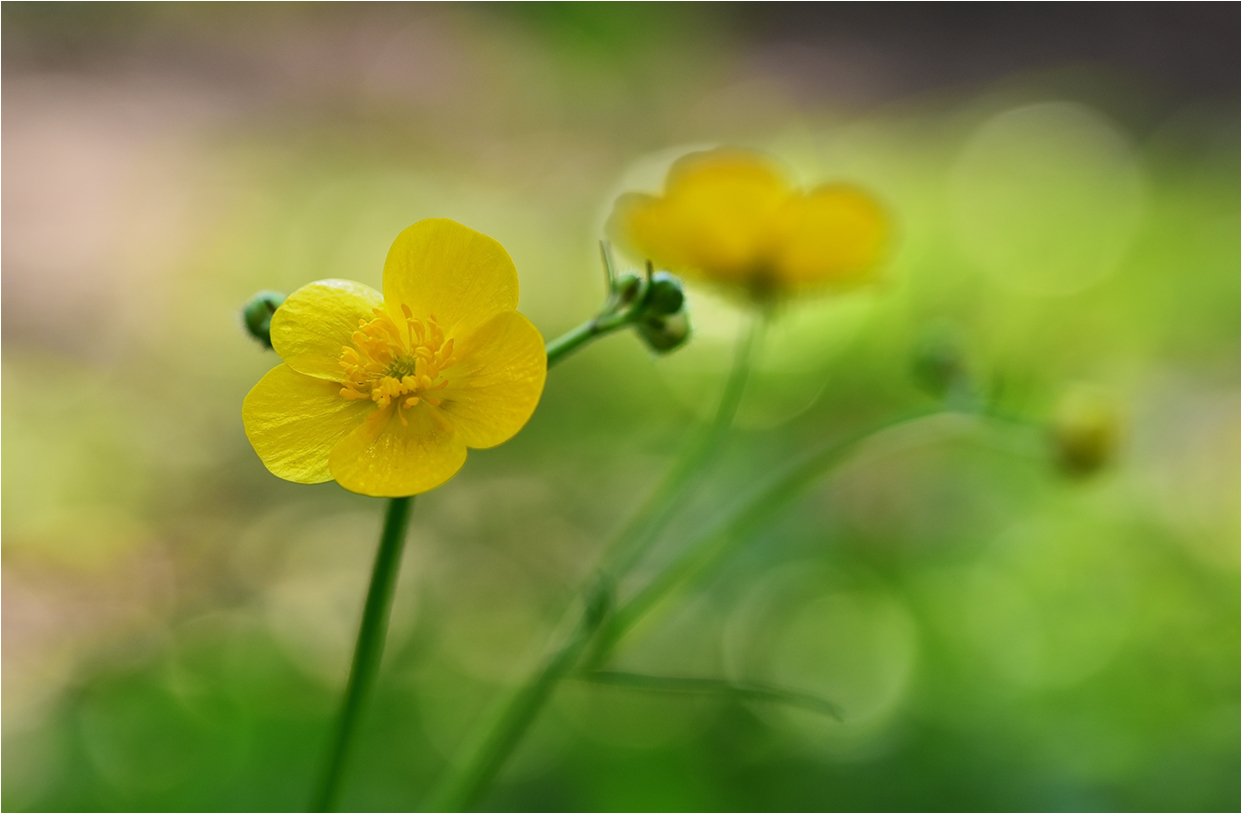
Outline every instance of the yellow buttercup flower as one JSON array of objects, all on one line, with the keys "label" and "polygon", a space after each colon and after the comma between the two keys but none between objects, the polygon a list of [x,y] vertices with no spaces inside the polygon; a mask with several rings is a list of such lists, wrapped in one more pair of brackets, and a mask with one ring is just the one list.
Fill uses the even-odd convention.
[{"label": "yellow buttercup flower", "polygon": [[515,435],[531,416],[542,393],[548,364],[540,331],[518,312],[518,279],[512,260],[499,242],[447,219],[427,219],[410,226],[395,239],[383,269],[383,294],[352,280],[324,280],[306,285],[289,296],[271,318],[271,344],[285,362],[269,372],[247,395],[242,410],[247,436],[268,470],[282,478],[303,484],[335,480],[348,490],[374,496],[396,497],[423,493],[448,481],[464,463],[468,448],[494,447]]},{"label": "yellow buttercup flower", "polygon": [[741,289],[752,299],[765,302],[813,289],[850,287],[869,280],[884,257],[891,228],[883,207],[865,191],[849,184],[829,183],[804,192],[792,186],[779,168],[761,156],[740,150],[723,148],[684,156],[669,170],[663,196],[629,193],[618,199],[608,228],[623,245],[659,266],[685,276]]}]

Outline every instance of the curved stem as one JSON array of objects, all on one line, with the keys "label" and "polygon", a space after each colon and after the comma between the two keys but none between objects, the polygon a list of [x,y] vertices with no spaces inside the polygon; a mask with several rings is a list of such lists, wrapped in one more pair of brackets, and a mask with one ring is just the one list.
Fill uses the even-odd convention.
[{"label": "curved stem", "polygon": [[433,795],[428,811],[463,811],[469,809],[481,796],[550,697],[556,683],[572,670],[593,631],[584,625],[579,627],[566,643],[546,658],[538,672],[528,680],[503,708],[481,737],[471,744],[469,761],[461,768],[453,772]]},{"label": "curved stem", "polygon": [[366,600],[347,687],[339,716],[335,734],[313,810],[326,812],[332,808],[340,788],[352,740],[364,705],[381,662],[395,585],[405,538],[406,528],[414,497],[391,498],[387,508],[383,529]]},{"label": "curved stem", "polygon": [[932,420],[952,418],[973,422],[990,421],[1011,428],[1031,429],[1027,422],[991,415],[960,413],[939,407],[912,412],[872,426],[841,440],[829,443],[795,461],[768,479],[719,524],[689,544],[681,555],[610,617],[599,632],[595,651],[601,661],[630,629],[670,593],[719,562],[769,521],[772,516],[801,496],[806,489],[865,443]]},{"label": "curved stem", "polygon": [[712,421],[693,437],[674,466],[609,546],[604,556],[604,571],[616,579],[633,567],[649,549],[690,491],[707,472],[715,457],[721,450],[738,412],[766,321],[763,315],[754,315],[738,337],[731,370]]},{"label": "curved stem", "polygon": [[574,328],[557,338],[547,343],[546,348],[549,368],[570,355],[593,340],[630,325],[632,315],[628,311],[606,317],[596,317]]},{"label": "curved stem", "polygon": [[[435,811],[464,810],[479,799],[547,702],[557,682],[574,669],[607,613],[600,610],[598,591],[601,585],[611,585],[610,579],[602,579],[588,589],[582,619],[569,639],[546,659],[538,672],[510,698],[499,714],[467,750],[470,757],[462,767],[450,771],[450,776],[433,796],[429,807]],[[762,329],[762,317],[755,317],[740,336],[731,372],[713,421],[689,446],[673,470],[607,552],[605,574],[619,574],[639,559],[662,529],[689,490],[720,449],[740,405],[758,337]],[[587,342],[593,335],[587,326],[583,326],[548,345],[549,364],[554,363],[553,352],[563,343],[567,348],[556,359]]]}]

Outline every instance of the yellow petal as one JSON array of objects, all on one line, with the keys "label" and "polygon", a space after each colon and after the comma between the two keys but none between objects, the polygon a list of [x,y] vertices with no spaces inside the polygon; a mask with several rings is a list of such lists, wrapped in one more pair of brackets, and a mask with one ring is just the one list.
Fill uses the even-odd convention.
[{"label": "yellow petal", "polygon": [[401,423],[395,404],[361,425],[337,444],[330,453],[329,466],[333,477],[347,490],[379,497],[396,497],[418,494],[435,488],[450,479],[462,466],[466,457],[466,445],[444,417],[436,414],[436,408],[424,403],[402,412],[409,425]]},{"label": "yellow petal", "polygon": [[375,407],[371,401],[351,401],[340,397],[340,384],[298,373],[285,363],[268,372],[245,397],[242,414],[246,434],[265,466],[278,477],[301,483],[317,483],[332,480],[328,465],[330,452],[338,442],[356,428]]},{"label": "yellow petal", "polygon": [[373,289],[360,283],[344,280],[322,280],[302,287],[289,296],[273,315],[271,323],[271,338],[274,349],[291,368],[306,375],[339,381],[344,377],[339,363],[344,345],[352,346],[351,336],[359,328],[359,321],[374,319],[373,309],[382,306],[382,296]]},{"label": "yellow petal", "polygon": [[682,157],[669,171],[664,197],[629,195],[619,199],[613,221],[618,238],[641,255],[670,270],[722,283],[749,284],[752,276],[768,273],[775,235],[775,220],[791,191],[780,170],[761,156],[736,150],[720,149]]},{"label": "yellow petal", "polygon": [[546,378],[547,358],[542,337],[537,329],[521,314],[509,312],[497,315],[479,327],[458,346],[457,354],[464,362],[445,372],[449,384],[443,392],[441,409],[448,415],[466,445],[475,448],[493,447],[511,438],[528,421],[539,401]]},{"label": "yellow petal", "polygon": [[513,262],[502,245],[493,239],[448,219],[427,219],[410,226],[397,237],[388,254],[383,271],[384,298],[391,315],[403,324],[400,305],[408,305],[417,318],[433,315],[446,336],[463,336],[497,313],[516,310],[518,300],[518,278]]},{"label": "yellow petal", "polygon": [[823,185],[790,203],[782,217],[784,233],[776,266],[778,276],[789,287],[835,286],[842,287],[859,284],[868,280],[884,257],[889,235],[889,223],[885,211],[875,199],[863,190],[844,184]]}]

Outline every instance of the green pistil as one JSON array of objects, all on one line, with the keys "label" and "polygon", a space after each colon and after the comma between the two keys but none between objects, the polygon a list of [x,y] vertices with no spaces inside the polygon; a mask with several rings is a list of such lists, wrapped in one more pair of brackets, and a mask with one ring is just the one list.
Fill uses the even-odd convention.
[{"label": "green pistil", "polygon": [[407,376],[413,376],[416,372],[416,357],[412,356],[401,356],[394,360],[387,369],[386,374],[387,375],[400,380]]}]

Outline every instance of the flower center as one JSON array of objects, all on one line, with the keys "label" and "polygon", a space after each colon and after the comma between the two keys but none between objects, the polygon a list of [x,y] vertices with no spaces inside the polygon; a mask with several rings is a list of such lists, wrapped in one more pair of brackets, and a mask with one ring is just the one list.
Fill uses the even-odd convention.
[{"label": "flower center", "polygon": [[[340,395],[349,400],[370,399],[383,409],[395,403],[398,416],[403,424],[409,424],[402,411],[423,402],[439,407],[442,399],[427,394],[444,389],[449,381],[440,379],[441,372],[459,361],[453,356],[454,340],[445,340],[433,314],[425,321],[414,318],[410,308],[402,303],[401,310],[405,318],[402,326],[381,308],[372,309],[376,317],[370,321],[360,320],[358,330],[352,335],[353,347],[343,346],[340,364],[346,373]],[[371,417],[384,414],[382,409],[374,412]]]}]

